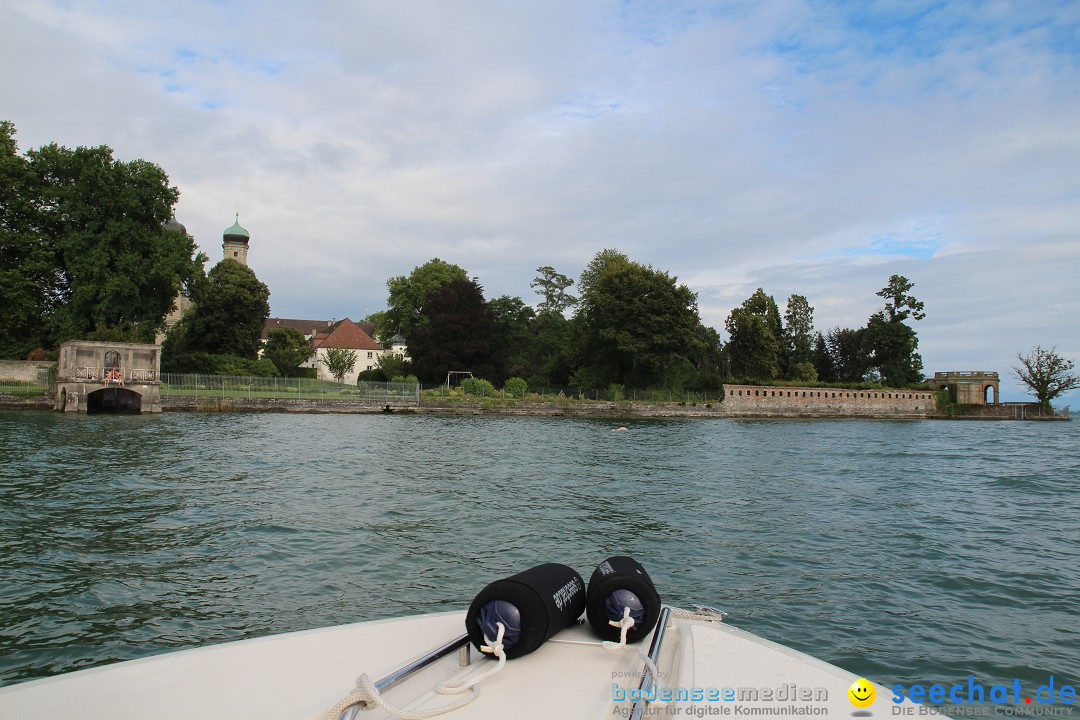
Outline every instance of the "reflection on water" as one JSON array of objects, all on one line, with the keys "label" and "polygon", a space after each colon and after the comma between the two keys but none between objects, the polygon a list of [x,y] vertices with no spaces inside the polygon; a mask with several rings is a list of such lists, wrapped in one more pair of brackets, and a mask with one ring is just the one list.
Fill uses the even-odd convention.
[{"label": "reflection on water", "polygon": [[285,631],[465,606],[485,583],[545,560],[571,564],[585,577],[608,554],[633,554],[648,568],[667,602],[711,604],[732,612],[728,621],[884,683],[953,682],[973,673],[986,684],[1011,682],[1075,684],[1080,661],[1074,626],[1080,607],[1078,424],[824,421],[622,421],[631,431],[612,434],[612,422],[537,418],[429,418],[386,416],[184,415],[120,417],[0,412],[0,683],[182,648]]}]

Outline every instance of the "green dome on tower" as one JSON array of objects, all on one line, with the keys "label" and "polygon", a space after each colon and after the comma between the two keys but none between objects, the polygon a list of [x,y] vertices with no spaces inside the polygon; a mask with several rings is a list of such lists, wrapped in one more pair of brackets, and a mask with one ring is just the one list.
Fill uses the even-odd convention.
[{"label": "green dome on tower", "polygon": [[225,230],[223,234],[225,236],[237,236],[245,238],[250,238],[249,232],[239,225],[237,212],[236,221],[233,225]]}]

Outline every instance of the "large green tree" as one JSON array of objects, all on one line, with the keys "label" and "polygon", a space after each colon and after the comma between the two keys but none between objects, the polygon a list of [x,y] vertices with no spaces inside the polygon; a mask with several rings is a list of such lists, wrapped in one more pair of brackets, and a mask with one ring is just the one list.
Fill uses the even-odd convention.
[{"label": "large green tree", "polygon": [[725,325],[729,337],[724,349],[728,371],[732,377],[755,380],[771,380],[780,377],[786,365],[786,356],[783,345],[783,331],[779,311],[774,299],[759,287],[741,306],[732,310],[727,319]]},{"label": "large green tree", "polygon": [[577,366],[573,382],[586,387],[604,387],[614,382],[633,387],[646,387],[663,384],[674,386],[693,376],[694,364],[688,359],[701,352],[704,342],[698,330],[701,325],[695,293],[668,273],[634,262],[618,251],[603,249],[583,272],[580,284],[581,297],[573,323]]},{"label": "large green tree", "polygon": [[388,346],[391,339],[396,335],[401,335],[408,339],[411,345],[411,334],[417,328],[425,326],[430,322],[430,318],[423,309],[429,294],[451,282],[459,280],[469,282],[467,272],[460,267],[437,258],[433,258],[423,265],[417,267],[407,276],[398,276],[390,278],[387,282],[389,292],[387,309],[380,319],[377,330],[378,339],[384,346]]},{"label": "large green tree", "polygon": [[448,371],[470,371],[476,376],[500,385],[505,379],[506,346],[501,327],[493,310],[484,300],[482,288],[476,280],[457,279],[431,290],[418,311],[428,319],[427,323],[414,328],[409,337],[409,351],[416,374],[424,382],[442,382]]},{"label": "large green tree", "polygon": [[866,340],[870,349],[873,365],[877,370],[883,384],[896,387],[910,386],[924,381],[921,355],[917,354],[918,339],[914,330],[904,322],[909,318],[916,321],[925,318],[924,304],[908,293],[914,285],[905,276],[894,275],[889,278],[889,284],[878,292],[878,296],[886,300],[885,308],[870,317],[866,330]]},{"label": "large green tree", "polygon": [[310,343],[301,332],[293,328],[282,327],[270,330],[263,351],[263,357],[273,362],[279,373],[286,376],[295,374],[300,365],[308,360],[313,353]]},{"label": "large green tree", "polygon": [[21,359],[37,347],[49,344],[48,319],[58,300],[52,291],[53,273],[58,261],[56,247],[40,232],[38,214],[39,184],[27,159],[18,154],[14,126],[4,120],[0,125],[0,308],[0,357]]},{"label": "large green tree", "polygon": [[564,386],[568,383],[572,369],[571,324],[564,315],[565,311],[578,304],[578,298],[568,293],[567,289],[574,284],[573,280],[555,270],[550,266],[544,266],[537,269],[538,276],[529,284],[541,298],[535,317],[531,324],[533,340],[530,349],[530,374],[520,376],[528,378],[528,384],[532,387]]},{"label": "large green tree", "polygon": [[814,344],[815,340],[813,320],[813,309],[806,297],[793,293],[789,298],[785,309],[783,335],[787,364],[786,376],[791,379],[812,380],[816,377],[809,377],[810,371],[816,376],[817,372],[814,368]]},{"label": "large green tree", "polygon": [[504,339],[507,353],[506,375],[525,378],[532,375],[535,365],[535,334],[533,326],[536,316],[532,308],[526,305],[521,298],[504,295],[489,301],[488,305],[495,317]]},{"label": "large green tree", "polygon": [[262,330],[269,315],[269,290],[249,267],[232,258],[226,258],[211,269],[193,297],[194,307],[170,331],[163,355],[177,356],[192,353],[205,353],[255,359],[258,353]]},{"label": "large green tree", "polygon": [[854,383],[866,381],[873,364],[867,340],[867,332],[865,328],[855,329],[837,327],[829,331],[825,337],[825,342],[828,352],[830,373],[821,377],[841,382]]},{"label": "large green tree", "polygon": [[118,161],[107,146],[71,149],[51,144],[18,157],[12,123],[0,124],[0,198],[0,260],[4,266],[0,294],[7,318],[0,323],[0,351],[11,356],[32,343],[54,345],[71,338],[101,338],[151,342],[172,307],[176,294],[199,275],[206,256],[196,255],[193,238],[165,227],[179,194],[161,168],[144,160]]}]

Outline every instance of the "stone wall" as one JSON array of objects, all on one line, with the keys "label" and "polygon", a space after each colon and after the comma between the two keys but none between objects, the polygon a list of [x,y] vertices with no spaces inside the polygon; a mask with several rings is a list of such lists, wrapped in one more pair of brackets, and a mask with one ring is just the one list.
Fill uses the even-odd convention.
[{"label": "stone wall", "polygon": [[0,360],[0,380],[7,380],[44,385],[49,385],[49,372],[57,366],[57,362],[39,361]]},{"label": "stone wall", "polygon": [[[555,401],[545,402],[485,401],[453,401],[437,398],[422,398],[420,406],[393,407],[393,412],[399,414],[550,416],[607,418],[639,418],[808,417],[921,418],[933,416],[936,409],[931,392],[894,390],[860,391],[831,388],[786,388],[737,385],[727,385],[723,402],[704,405],[688,405],[684,403],[659,403]],[[224,398],[162,397],[162,408],[166,411],[343,413],[381,413],[385,405],[351,399],[243,398]]]},{"label": "stone wall", "polygon": [[[386,404],[375,404],[369,401],[329,398],[310,399],[298,398],[259,398],[227,397],[223,398],[183,396],[163,396],[160,400],[162,411],[221,412],[287,412],[310,413],[380,413]],[[401,412],[414,408],[396,408],[394,412]]]},{"label": "stone wall", "polygon": [[724,385],[725,397],[721,404],[724,416],[765,417],[902,417],[920,418],[934,415],[936,407],[932,392],[924,390],[901,390],[893,389],[865,390],[813,387],[770,387],[747,385]]}]

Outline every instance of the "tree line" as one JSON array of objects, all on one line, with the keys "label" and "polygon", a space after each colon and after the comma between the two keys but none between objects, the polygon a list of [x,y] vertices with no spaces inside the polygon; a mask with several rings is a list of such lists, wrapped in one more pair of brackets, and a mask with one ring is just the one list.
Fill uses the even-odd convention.
[{"label": "tree line", "polygon": [[[524,384],[533,388],[717,390],[724,382],[876,383],[896,387],[914,386],[924,379],[914,323],[925,318],[924,304],[912,295],[913,282],[897,274],[876,294],[884,301],[862,327],[816,330],[812,305],[804,295],[791,294],[782,314],[774,298],[759,288],[726,318],[727,343],[700,319],[696,294],[667,272],[633,260],[616,249],[598,252],[576,281],[548,266],[539,267],[531,286],[540,299],[533,305],[510,295],[486,300],[481,284],[461,267],[436,258],[388,281],[387,309],[369,316],[384,347],[399,334],[408,344],[410,360],[385,356],[369,379],[402,377],[413,373],[425,383],[443,382],[450,371],[463,370],[503,387],[510,378],[517,393]],[[0,358],[30,358],[46,356],[67,339],[153,342],[179,292],[192,301],[193,309],[168,332],[163,349],[163,370],[225,374],[294,374],[311,356],[311,347],[299,332],[274,330],[264,347],[259,338],[269,313],[269,288],[245,265],[228,258],[205,273],[206,255],[195,252],[194,240],[170,221],[179,193],[161,168],[145,160],[119,161],[107,146],[71,149],[52,144],[20,155],[12,122],[0,123]],[[1080,384],[1071,361],[1040,347],[1019,358],[1014,372],[1043,404]]]},{"label": "tree line", "polygon": [[[903,321],[922,307],[908,298],[906,279],[890,285],[891,303],[864,328],[813,335],[812,308],[803,296],[791,296],[782,322],[774,300],[760,290],[728,316],[728,344],[699,318],[696,294],[668,273],[633,260],[616,249],[599,251],[576,282],[549,266],[539,268],[531,286],[540,298],[534,306],[512,295],[485,300],[482,286],[462,268],[436,258],[388,282],[387,309],[370,317],[384,346],[399,334],[408,344],[411,363],[385,359],[382,375],[416,374],[423,382],[441,382],[449,370],[466,370],[500,385],[514,376],[534,387],[716,389],[725,379],[766,380],[778,379],[909,382],[918,381],[917,339]],[[227,258],[205,273],[206,255],[195,252],[194,240],[170,221],[179,193],[161,168],[144,160],[120,161],[107,146],[71,149],[53,144],[19,154],[12,122],[0,122],[0,306],[0,356],[20,358],[50,350],[69,338],[152,342],[181,292],[194,306],[168,333],[163,348],[163,370],[237,374],[289,373],[311,356],[299,334],[275,331],[260,362],[260,335],[269,311],[269,290],[247,266]]]},{"label": "tree line", "polygon": [[913,283],[895,274],[878,294],[886,303],[862,328],[835,328],[824,333],[814,330],[813,308],[803,295],[789,296],[783,317],[774,299],[760,288],[726,318],[727,343],[700,319],[696,294],[668,273],[634,261],[616,249],[604,249],[593,258],[576,283],[551,267],[539,267],[531,286],[540,297],[534,308],[518,297],[506,296],[485,300],[481,284],[460,267],[436,258],[414,269],[410,275],[389,279],[388,309],[369,316],[384,346],[397,334],[406,339],[411,358],[408,367],[393,359],[391,373],[413,370],[422,382],[442,382],[450,370],[468,370],[497,384],[511,377],[524,379],[530,387],[570,387],[586,390],[612,387],[717,390],[724,381],[878,382],[903,387],[923,381],[917,335],[907,321],[924,318],[923,304],[910,294]]}]

